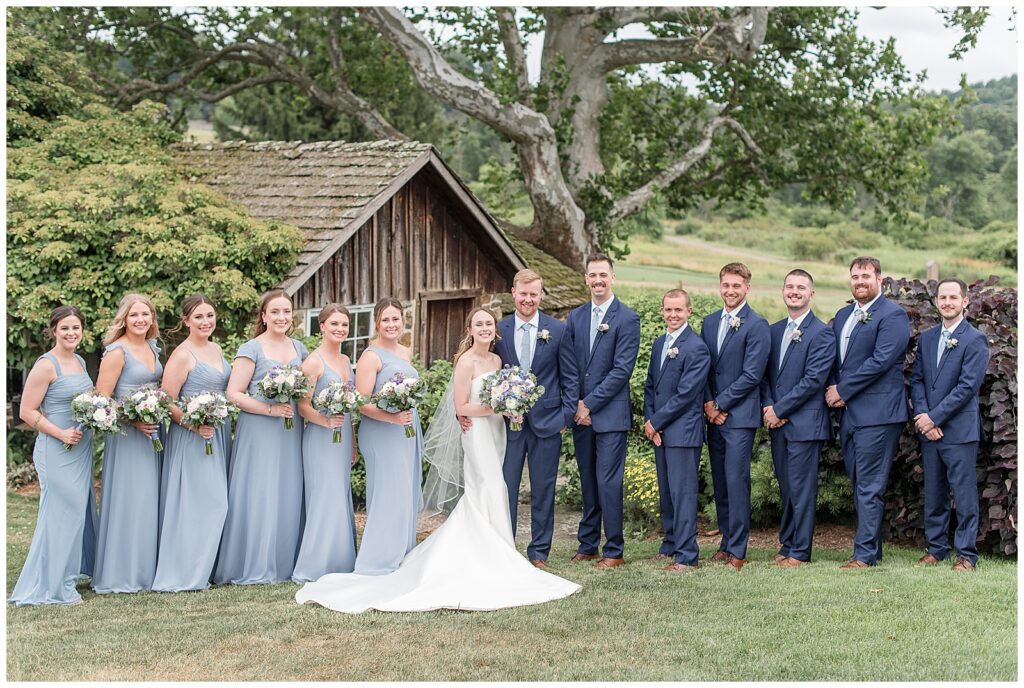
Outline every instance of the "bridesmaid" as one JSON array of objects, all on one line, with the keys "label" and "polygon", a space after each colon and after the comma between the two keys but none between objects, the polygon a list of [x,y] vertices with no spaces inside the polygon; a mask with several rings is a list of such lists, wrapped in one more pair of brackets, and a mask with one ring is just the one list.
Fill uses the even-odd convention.
[{"label": "bridesmaid", "polygon": [[[78,604],[83,600],[75,587],[79,577],[92,575],[97,520],[92,481],[93,454],[91,430],[79,431],[73,422],[70,405],[74,397],[93,388],[83,359],[75,352],[83,337],[84,319],[78,308],[61,305],[50,314],[49,332],[56,345],[37,360],[28,375],[21,403],[20,418],[38,431],[33,456],[41,490],[37,523],[24,567],[9,600],[17,605],[62,604]],[[64,444],[72,445],[70,450],[64,450]]]},{"label": "bridesmaid", "polygon": [[[161,490],[163,494],[158,560],[153,590],[164,592],[207,589],[211,579],[228,506],[226,461],[231,445],[231,422],[216,428],[208,426],[191,427],[182,421],[182,410],[172,405],[171,414],[173,423],[166,443]],[[216,327],[216,311],[210,299],[202,294],[194,294],[183,301],[180,325],[173,332],[187,326],[190,336],[169,356],[161,387],[175,400],[205,392],[225,392],[231,370],[218,345],[209,340]],[[213,456],[205,454],[205,443],[212,438]]]},{"label": "bridesmaid", "polygon": [[[95,573],[91,586],[98,593],[128,593],[151,589],[156,568],[158,543],[161,453],[155,451],[150,436],[159,429],[157,425],[133,420],[125,435],[112,434],[106,437],[103,464],[100,513]],[[159,334],[155,310],[150,299],[140,294],[128,294],[122,300],[104,339],[105,348],[98,375],[97,392],[122,399],[140,385],[159,382],[163,372],[156,340]]]},{"label": "bridesmaid", "polygon": [[[303,364],[303,371],[316,385],[311,394],[299,402],[299,412],[309,423],[303,432],[302,457],[305,491],[306,522],[292,580],[299,583],[313,581],[328,573],[352,572],[355,559],[355,530],[349,468],[356,463],[357,455],[349,414],[327,418],[313,408],[311,400],[332,382],[347,382],[351,377],[351,363],[348,357],[340,353],[341,344],[349,337],[350,315],[344,306],[332,303],[323,307],[318,315],[323,342]],[[333,443],[334,428],[342,428],[342,443]]]},{"label": "bridesmaid", "polygon": [[231,455],[228,494],[228,509],[214,579],[216,583],[254,584],[285,582],[292,577],[303,525],[302,423],[295,423],[293,429],[286,429],[282,419],[296,416],[295,403],[271,403],[258,394],[257,384],[274,366],[282,364],[300,365],[308,353],[302,342],[287,336],[292,327],[292,303],[285,290],[273,290],[264,294],[260,301],[254,338],[243,344],[236,354],[227,389],[228,399],[241,408]]},{"label": "bridesmaid", "polygon": [[[354,568],[355,574],[380,575],[396,570],[406,553],[416,545],[416,523],[422,500],[420,491],[422,439],[418,414],[415,410],[391,414],[372,404],[362,406],[358,441],[364,457],[366,469],[367,520]],[[418,374],[411,364],[411,351],[397,342],[404,330],[402,304],[394,298],[384,298],[375,305],[374,312],[376,335],[359,359],[356,372],[356,385],[359,392],[365,395],[376,393],[385,382],[397,373],[418,378]],[[415,438],[406,438],[404,427],[410,423],[416,428]]]}]

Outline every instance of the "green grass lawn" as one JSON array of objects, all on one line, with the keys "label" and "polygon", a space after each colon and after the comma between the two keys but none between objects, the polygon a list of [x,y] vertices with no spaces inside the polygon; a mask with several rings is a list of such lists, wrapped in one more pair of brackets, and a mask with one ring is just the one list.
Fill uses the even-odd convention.
[{"label": "green grass lawn", "polygon": [[[638,680],[1016,680],[1017,562],[985,557],[975,574],[955,574],[945,567],[923,570],[911,566],[921,552],[907,549],[888,549],[883,565],[869,570],[844,572],[837,569],[848,553],[818,550],[814,563],[799,570],[782,570],[769,564],[772,551],[751,551],[749,564],[740,573],[711,563],[690,574],[667,574],[645,559],[656,552],[656,542],[627,541],[628,566],[607,572],[567,562],[574,549],[569,542],[557,541],[551,560],[553,572],[581,583],[584,590],[570,598],[542,605],[487,613],[453,612],[345,615],[293,602],[298,585],[229,586],[199,593],[118,595],[99,597],[82,587],[85,603],[74,607],[7,608],[7,679],[15,680]],[[22,566],[33,528],[38,499],[7,494],[8,594]]]}]

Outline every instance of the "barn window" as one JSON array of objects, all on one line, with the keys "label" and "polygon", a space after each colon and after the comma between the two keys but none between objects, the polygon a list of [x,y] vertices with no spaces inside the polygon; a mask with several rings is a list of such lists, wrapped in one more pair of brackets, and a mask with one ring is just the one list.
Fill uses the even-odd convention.
[{"label": "barn window", "polygon": [[[365,349],[375,333],[374,323],[372,315],[373,304],[347,306],[350,313],[350,327],[349,336],[341,347],[341,352],[349,356],[353,365],[357,362],[359,356]],[[320,330],[318,318],[321,309],[309,309],[307,313],[307,331],[311,337],[320,334]]]}]

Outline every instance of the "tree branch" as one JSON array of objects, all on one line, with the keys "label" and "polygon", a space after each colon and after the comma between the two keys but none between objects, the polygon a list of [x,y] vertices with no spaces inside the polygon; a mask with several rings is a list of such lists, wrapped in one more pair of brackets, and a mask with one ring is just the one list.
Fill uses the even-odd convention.
[{"label": "tree branch", "polygon": [[531,89],[529,83],[525,52],[522,39],[517,26],[514,7],[496,7],[495,10],[498,24],[509,67],[515,75],[518,101],[532,107]]},{"label": "tree branch", "polygon": [[701,140],[675,162],[644,185],[627,194],[615,202],[611,211],[606,219],[607,223],[613,223],[639,211],[658,191],[667,187],[693,167],[698,162],[705,157],[710,150],[716,130],[724,126],[731,129],[754,155],[760,156],[761,152],[755,141],[741,124],[730,117],[718,116],[708,121],[703,128]]}]

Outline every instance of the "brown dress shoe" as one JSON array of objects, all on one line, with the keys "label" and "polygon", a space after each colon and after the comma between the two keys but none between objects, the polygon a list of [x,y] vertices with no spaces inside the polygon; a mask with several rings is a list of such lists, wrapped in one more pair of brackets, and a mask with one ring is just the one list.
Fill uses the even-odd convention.
[{"label": "brown dress shoe", "polygon": [[711,560],[713,562],[728,562],[731,556],[725,552],[721,550],[712,555]]},{"label": "brown dress shoe", "polygon": [[648,559],[651,561],[655,561],[655,562],[664,560],[670,558],[670,556],[659,552]]},{"label": "brown dress shoe", "polygon": [[778,566],[784,568],[800,568],[805,562],[791,557],[787,557],[778,562]]},{"label": "brown dress shoe", "polygon": [[606,557],[599,560],[594,566],[595,568],[604,569],[608,569],[621,566],[625,564],[624,558],[610,558]]},{"label": "brown dress shoe", "polygon": [[919,559],[915,565],[916,566],[933,566],[938,565],[941,561],[929,553],[927,553]]},{"label": "brown dress shoe", "polygon": [[970,562],[969,560],[959,555],[955,563],[952,567],[952,570],[959,571],[971,571],[975,570],[975,565]]},{"label": "brown dress shoe", "polygon": [[872,566],[864,561],[853,559],[845,564],[838,567],[842,570],[869,568]]},{"label": "brown dress shoe", "polygon": [[773,559],[776,563],[780,563],[788,558],[788,557],[785,556],[778,553],[774,555]]},{"label": "brown dress shoe", "polygon": [[535,567],[539,569],[546,570],[548,566],[545,560],[536,559],[534,560],[530,560],[530,563]]},{"label": "brown dress shoe", "polygon": [[598,554],[589,554],[577,553],[571,558],[570,562],[578,562],[596,560],[600,558]]},{"label": "brown dress shoe", "polygon": [[740,571],[746,563],[744,559],[740,559],[734,556],[730,556],[727,565],[733,568],[738,571]]},{"label": "brown dress shoe", "polygon": [[699,564],[691,565],[687,565],[679,563],[673,563],[658,569],[662,571],[676,572],[691,571],[699,568]]}]

